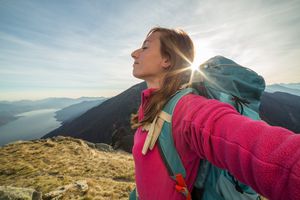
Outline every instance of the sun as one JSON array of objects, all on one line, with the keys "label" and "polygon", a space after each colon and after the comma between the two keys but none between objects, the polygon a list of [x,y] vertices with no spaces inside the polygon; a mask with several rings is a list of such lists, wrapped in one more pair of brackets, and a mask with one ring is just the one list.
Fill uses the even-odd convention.
[{"label": "sun", "polygon": [[203,59],[202,61],[199,55],[200,54],[196,54],[193,62],[190,67],[192,71],[199,71],[199,67],[200,65],[203,61]]},{"label": "sun", "polygon": [[198,72],[199,68],[199,65],[194,62],[193,62],[191,66],[190,67],[192,71],[196,71],[197,70]]},{"label": "sun", "polygon": [[211,46],[209,42],[210,41],[202,41],[195,39],[194,41],[195,51],[195,55],[194,62],[190,65],[191,70],[195,71],[199,71],[199,66],[209,59],[215,55],[216,55],[216,52],[212,51],[214,50],[210,48]]}]

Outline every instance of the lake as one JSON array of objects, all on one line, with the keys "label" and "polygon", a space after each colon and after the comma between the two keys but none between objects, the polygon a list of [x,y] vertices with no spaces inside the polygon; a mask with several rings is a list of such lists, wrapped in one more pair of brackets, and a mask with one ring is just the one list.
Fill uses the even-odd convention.
[{"label": "lake", "polygon": [[61,126],[61,122],[57,121],[55,117],[55,112],[59,110],[56,109],[41,109],[22,113],[17,115],[19,118],[4,125],[0,127],[0,146],[18,140],[27,140],[38,139],[53,130]]}]

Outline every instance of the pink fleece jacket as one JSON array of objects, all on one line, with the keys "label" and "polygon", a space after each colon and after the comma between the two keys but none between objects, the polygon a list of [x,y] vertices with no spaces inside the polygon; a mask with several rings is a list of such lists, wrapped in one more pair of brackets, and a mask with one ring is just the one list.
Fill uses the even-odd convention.
[{"label": "pink fleece jacket", "polygon": [[[271,126],[262,121],[254,121],[237,113],[233,107],[227,104],[214,100],[210,100],[200,96],[189,94],[180,99],[174,111],[172,119],[173,138],[177,149],[187,173],[186,182],[190,191],[195,180],[200,159],[204,158],[221,168],[226,168],[237,178],[241,181],[249,185],[259,193],[272,200],[280,199],[289,200],[295,200],[300,199],[300,136],[284,128]],[[160,156],[157,145],[145,155],[142,155],[142,149],[147,133],[138,128],[134,137],[133,155],[135,163],[135,170],[136,184],[140,200],[185,200],[184,196],[175,190],[175,183],[169,176],[166,168]],[[143,111],[154,89],[145,89],[142,94],[142,103],[139,110],[139,119],[143,119]]]}]

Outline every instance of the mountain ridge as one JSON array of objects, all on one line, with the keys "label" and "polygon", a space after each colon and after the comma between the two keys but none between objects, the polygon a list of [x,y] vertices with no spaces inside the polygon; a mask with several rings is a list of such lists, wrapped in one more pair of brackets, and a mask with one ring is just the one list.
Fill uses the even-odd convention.
[{"label": "mountain ridge", "polygon": [[101,97],[82,97],[74,99],[70,98],[61,98],[59,97],[55,98],[53,97],[39,100],[32,100],[8,101],[0,101],[0,126],[7,124],[7,123],[17,119],[18,117],[15,115],[25,112],[27,112],[40,109],[61,109],[69,106],[75,104],[85,101],[103,100],[107,98]]},{"label": "mountain ridge", "polygon": [[[146,88],[146,83],[142,82],[131,87],[118,95],[107,100],[98,106],[91,109],[84,114],[75,119],[74,120],[47,134],[43,138],[52,137],[57,135],[70,136],[87,140],[93,142],[101,142],[109,144],[113,143],[112,142],[112,133],[117,129],[121,127],[125,128],[126,132],[131,132],[130,125],[130,114],[137,112],[138,106],[140,103],[140,92]],[[72,136],[68,134],[72,132]]]},{"label": "mountain ridge", "polygon": [[87,111],[94,107],[99,105],[108,99],[102,99],[100,100],[95,100],[83,101],[79,103],[73,104],[67,107],[62,108],[62,109],[55,112],[55,118],[59,121],[63,122],[64,123],[72,121],[74,119],[79,116],[83,114]]},{"label": "mountain ridge", "polygon": [[[101,142],[111,144],[117,148],[120,147],[130,153],[133,143],[133,136],[134,132],[130,127],[130,123],[129,119],[131,114],[136,112],[140,103],[140,95],[142,90],[146,88],[145,81],[132,87],[117,96],[106,101],[100,105],[88,111],[83,115],[44,136],[43,138],[52,137],[58,135],[73,136],[71,137],[81,138],[93,142]],[[284,127],[296,132],[300,132],[300,127],[297,125],[300,124],[300,116],[296,113],[300,113],[300,96],[284,93],[277,93],[279,92],[272,93],[264,92],[261,97],[260,116],[264,120],[270,124]],[[276,99],[280,98],[280,101],[273,100]]]},{"label": "mountain ridge", "polygon": [[290,83],[288,84],[284,83],[281,83],[277,84],[267,85],[265,91],[266,92],[272,93],[277,92],[283,92],[295,95],[300,96],[300,83]]}]

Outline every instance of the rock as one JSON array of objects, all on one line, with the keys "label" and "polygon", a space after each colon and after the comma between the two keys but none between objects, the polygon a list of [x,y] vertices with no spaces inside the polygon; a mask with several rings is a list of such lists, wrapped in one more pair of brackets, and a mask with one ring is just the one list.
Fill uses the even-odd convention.
[{"label": "rock", "polygon": [[86,181],[87,180],[79,180],[81,181],[77,181],[73,184],[71,184],[59,187],[55,190],[48,193],[44,195],[44,199],[49,200],[55,199],[59,199],[63,197],[68,191],[72,190],[72,192],[86,192],[88,189],[88,185]]},{"label": "rock", "polygon": [[96,143],[95,145],[96,149],[100,150],[101,151],[110,152],[114,151],[112,147],[110,145],[103,143]]},{"label": "rock", "polygon": [[55,143],[48,141],[47,141],[42,145],[49,147],[55,147]]},{"label": "rock", "polygon": [[20,200],[18,199],[27,200],[42,200],[42,193],[30,188],[13,187],[9,186],[0,186],[0,199],[3,200]]},{"label": "rock", "polygon": [[32,200],[42,200],[42,192],[34,191],[32,195]]},{"label": "rock", "polygon": [[44,199],[49,200],[53,199],[57,199],[62,198],[63,194],[70,188],[66,188],[65,186],[64,186],[57,188],[57,190],[53,191],[52,191],[44,195]]},{"label": "rock", "polygon": [[91,142],[85,141],[86,144],[91,148],[96,148],[95,144]]},{"label": "rock", "polygon": [[76,186],[79,187],[81,191],[86,192],[88,190],[88,186],[86,181],[85,180],[82,180],[78,181],[74,184],[78,185]]},{"label": "rock", "polygon": [[52,140],[57,141],[63,141],[67,138],[66,137],[58,135],[58,136],[51,138]]}]

